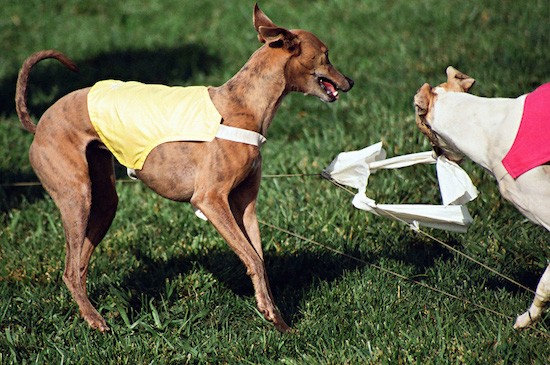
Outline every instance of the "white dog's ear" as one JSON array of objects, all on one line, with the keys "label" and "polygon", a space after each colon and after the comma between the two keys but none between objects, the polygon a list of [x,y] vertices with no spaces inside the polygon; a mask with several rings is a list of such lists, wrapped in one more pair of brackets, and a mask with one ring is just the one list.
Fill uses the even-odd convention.
[{"label": "white dog's ear", "polygon": [[453,66],[448,66],[446,70],[447,78],[448,76],[447,82],[448,86],[455,91],[461,91],[466,92],[472,87],[475,82],[475,79],[457,70]]},{"label": "white dog's ear", "polygon": [[414,103],[416,114],[420,116],[425,116],[428,112],[434,96],[431,90],[431,86],[426,82],[420,89],[418,89],[414,97]]}]

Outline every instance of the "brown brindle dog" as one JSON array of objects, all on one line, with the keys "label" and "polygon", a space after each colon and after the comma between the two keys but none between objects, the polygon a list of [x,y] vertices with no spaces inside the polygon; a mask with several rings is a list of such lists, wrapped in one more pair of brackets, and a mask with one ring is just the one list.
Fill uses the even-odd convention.
[{"label": "brown brindle dog", "polygon": [[[66,237],[66,261],[63,279],[79,307],[81,314],[91,327],[103,331],[110,330],[106,322],[89,301],[86,289],[86,279],[91,255],[106,233],[113,220],[118,203],[112,155],[105,147],[90,121],[87,102],[88,88],[77,90],[63,97],[47,110],[36,125],[31,121],[26,104],[27,84],[31,68],[42,59],[55,58],[73,71],[77,68],[70,59],[58,52],[50,50],[35,53],[24,62],[17,81],[16,98],[17,112],[24,127],[35,135],[30,151],[30,161],[41,182],[60,210]],[[274,302],[269,286],[264,263],[256,211],[256,201],[261,179],[261,157],[259,147],[243,143],[216,138],[209,142],[170,142],[161,144],[152,150],[141,169],[135,172],[139,179],[157,193],[171,200],[189,202],[195,207],[201,210],[243,262],[252,281],[259,311],[282,332],[289,330]],[[223,118],[222,124],[265,134],[283,97],[293,91],[313,95],[328,103],[338,99],[338,90],[349,91],[354,82],[336,70],[329,61],[327,47],[312,33],[302,30],[288,30],[277,26],[255,5],[253,21],[259,40],[265,44],[255,52],[238,73],[220,87],[209,87],[208,92],[213,103]]]}]

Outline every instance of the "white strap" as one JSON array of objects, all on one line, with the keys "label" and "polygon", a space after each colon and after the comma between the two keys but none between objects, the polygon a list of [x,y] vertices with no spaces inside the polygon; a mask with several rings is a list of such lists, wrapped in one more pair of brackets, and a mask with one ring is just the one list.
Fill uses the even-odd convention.
[{"label": "white strap", "polygon": [[[248,144],[260,147],[266,142],[266,138],[259,133],[252,131],[220,124],[216,137],[221,139]],[[197,217],[203,220],[208,221],[208,219],[200,209],[193,207],[194,210]]]},{"label": "white strap", "polygon": [[[248,144],[260,147],[266,142],[266,138],[259,133],[252,131],[220,124],[219,129],[216,135],[217,138]],[[127,173],[130,178],[136,180],[138,179],[134,169],[127,168]]]},{"label": "white strap", "polygon": [[266,142],[266,138],[259,133],[252,131],[234,127],[228,126],[221,124],[217,133],[215,137],[222,139],[248,144],[260,147]]}]

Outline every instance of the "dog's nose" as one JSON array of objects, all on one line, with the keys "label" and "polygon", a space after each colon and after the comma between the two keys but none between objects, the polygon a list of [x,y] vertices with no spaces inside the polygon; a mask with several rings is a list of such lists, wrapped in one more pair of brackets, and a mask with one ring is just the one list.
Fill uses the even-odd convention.
[{"label": "dog's nose", "polygon": [[346,76],[345,77],[349,85],[349,87],[346,91],[350,90],[354,85],[354,81],[350,78]]}]

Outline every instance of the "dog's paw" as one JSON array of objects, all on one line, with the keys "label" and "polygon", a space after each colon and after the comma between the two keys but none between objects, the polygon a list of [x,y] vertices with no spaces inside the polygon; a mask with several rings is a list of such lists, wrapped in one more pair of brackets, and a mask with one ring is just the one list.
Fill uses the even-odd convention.
[{"label": "dog's paw", "polygon": [[103,317],[96,312],[92,314],[87,316],[83,316],[84,318],[88,323],[90,327],[103,333],[106,332],[110,331],[110,329],[107,324]]},{"label": "dog's paw", "polygon": [[274,322],[274,325],[277,330],[282,333],[291,333],[295,331],[290,327],[283,321],[281,322]]},{"label": "dog's paw", "polygon": [[516,321],[513,327],[515,329],[523,329],[529,326],[534,322],[531,316],[529,311],[528,311],[517,317]]}]

